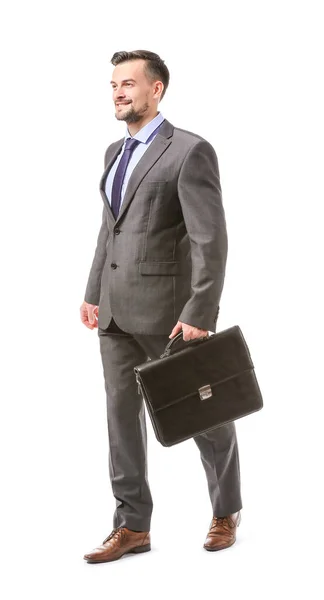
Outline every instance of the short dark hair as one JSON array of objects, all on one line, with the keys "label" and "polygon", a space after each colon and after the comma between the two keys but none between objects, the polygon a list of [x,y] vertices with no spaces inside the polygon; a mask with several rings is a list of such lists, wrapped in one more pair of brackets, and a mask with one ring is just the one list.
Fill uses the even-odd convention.
[{"label": "short dark hair", "polygon": [[170,76],[169,71],[163,60],[155,53],[144,50],[129,51],[131,52],[123,51],[115,52],[110,62],[115,66],[121,63],[132,60],[143,59],[145,60],[144,69],[145,74],[149,81],[161,80],[164,86],[160,99],[160,101],[163,97],[169,84]]}]

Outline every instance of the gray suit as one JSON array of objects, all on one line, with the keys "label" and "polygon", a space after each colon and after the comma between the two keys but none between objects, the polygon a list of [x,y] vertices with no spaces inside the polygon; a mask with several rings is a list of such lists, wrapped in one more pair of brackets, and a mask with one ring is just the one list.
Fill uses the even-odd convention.
[{"label": "gray suit", "polygon": [[[143,400],[138,396],[133,367],[149,358],[158,358],[169,341],[169,335],[177,320],[210,331],[214,331],[224,282],[228,245],[225,219],[216,153],[210,143],[200,136],[173,126],[166,118],[156,136],[131,174],[117,220],[115,219],[105,192],[105,179],[121,149],[124,138],[110,145],[105,154],[105,169],[100,182],[100,191],[103,201],[102,222],[86,288],[85,301],[99,306],[98,331],[107,398],[107,414],[109,438],[109,470],[116,506],[112,526],[125,525],[131,529],[149,531],[153,504],[147,479],[146,426]],[[193,438],[200,449],[214,515],[223,516],[241,510],[239,461],[235,425],[230,424]]]}]

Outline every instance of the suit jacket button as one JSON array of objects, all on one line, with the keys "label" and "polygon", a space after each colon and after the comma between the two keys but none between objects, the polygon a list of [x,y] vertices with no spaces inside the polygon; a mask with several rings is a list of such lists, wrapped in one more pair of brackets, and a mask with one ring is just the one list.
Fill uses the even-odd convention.
[{"label": "suit jacket button", "polygon": [[111,266],[111,268],[116,269],[117,268],[117,264],[116,263],[112,263]]},{"label": "suit jacket button", "polygon": [[120,229],[116,228],[114,231],[114,232],[116,235],[120,234]]}]

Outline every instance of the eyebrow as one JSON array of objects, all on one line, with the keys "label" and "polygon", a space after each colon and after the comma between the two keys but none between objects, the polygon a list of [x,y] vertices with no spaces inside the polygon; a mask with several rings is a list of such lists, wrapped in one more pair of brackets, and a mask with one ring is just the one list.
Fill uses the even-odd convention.
[{"label": "eyebrow", "polygon": [[[121,83],[129,82],[127,81],[131,81],[135,83],[137,82],[133,79],[125,79],[121,81],[123,82]],[[117,83],[114,81],[110,81],[110,84]]]}]

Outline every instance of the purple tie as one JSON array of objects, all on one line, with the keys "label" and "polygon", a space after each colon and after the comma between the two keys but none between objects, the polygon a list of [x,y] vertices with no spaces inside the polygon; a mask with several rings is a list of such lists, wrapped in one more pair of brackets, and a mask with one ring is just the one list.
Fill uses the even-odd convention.
[{"label": "purple tie", "polygon": [[127,138],[125,148],[122,156],[120,160],[113,180],[111,196],[111,207],[116,220],[117,219],[120,207],[121,201],[121,194],[123,182],[128,164],[131,157],[132,153],[135,148],[141,141],[133,138]]}]

